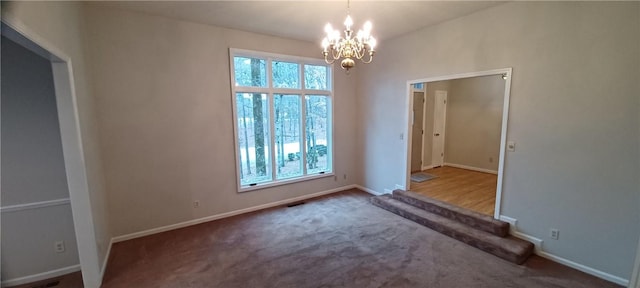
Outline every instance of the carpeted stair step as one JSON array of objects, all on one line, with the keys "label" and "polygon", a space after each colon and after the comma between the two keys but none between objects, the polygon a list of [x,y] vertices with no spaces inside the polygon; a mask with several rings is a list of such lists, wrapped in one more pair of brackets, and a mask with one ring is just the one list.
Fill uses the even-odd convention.
[{"label": "carpeted stair step", "polygon": [[471,227],[502,237],[506,237],[509,233],[509,223],[494,219],[493,217],[459,207],[412,192],[397,189],[393,191],[393,198],[419,208],[423,209],[427,211],[465,224]]},{"label": "carpeted stair step", "polygon": [[448,236],[509,261],[518,264],[522,264],[532,253],[534,248],[533,244],[511,236],[507,237],[500,237],[484,231],[478,230],[456,221],[427,211],[395,199],[389,194],[372,197],[371,202],[375,205],[425,226]]}]

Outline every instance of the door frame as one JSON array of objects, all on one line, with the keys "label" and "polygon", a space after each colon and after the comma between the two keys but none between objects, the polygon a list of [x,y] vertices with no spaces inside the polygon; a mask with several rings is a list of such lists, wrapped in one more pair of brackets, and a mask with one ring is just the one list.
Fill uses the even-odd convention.
[{"label": "door frame", "polygon": [[[422,118],[421,125],[423,132],[421,135],[422,139],[421,146],[421,155],[420,160],[421,162],[420,167],[420,171],[425,170],[424,155],[425,138],[424,131],[426,123],[426,101],[427,93],[426,83],[423,83],[423,87],[420,89],[414,89],[414,85],[410,85],[410,93],[409,97],[414,99],[414,92],[423,92]],[[412,122],[413,120],[412,127],[415,123],[415,115],[412,114],[411,116]],[[413,113],[413,106],[411,108],[411,113]],[[411,160],[410,158],[409,166],[411,166]],[[413,99],[411,104],[413,105]],[[413,133],[412,129],[410,133]],[[411,167],[409,168],[411,171]]]},{"label": "door frame", "polygon": [[413,97],[410,97],[411,93],[412,84],[419,83],[425,83],[439,81],[468,78],[481,76],[502,75],[506,76],[505,83],[502,117],[502,122],[498,172],[497,176],[496,197],[494,212],[494,218],[499,219],[501,210],[501,206],[503,182],[507,135],[508,121],[509,104],[512,73],[512,67],[505,68],[481,71],[423,78],[406,81],[406,87],[405,110],[407,114],[405,125],[405,135],[407,135],[406,145],[404,148],[405,160],[404,179],[405,187],[410,187],[411,154],[412,136],[412,117]]},{"label": "door frame", "polygon": [[40,36],[32,31],[21,22],[10,17],[3,17],[1,25],[2,35],[41,56],[51,61],[57,110],[69,196],[81,270],[85,287],[100,287],[102,280],[102,271],[100,264],[88,183],[84,152],[80,127],[74,76],[71,58]]}]

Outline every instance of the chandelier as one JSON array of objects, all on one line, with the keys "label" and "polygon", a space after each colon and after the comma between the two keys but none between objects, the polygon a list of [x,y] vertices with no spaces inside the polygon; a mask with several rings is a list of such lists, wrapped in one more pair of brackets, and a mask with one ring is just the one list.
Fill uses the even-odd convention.
[{"label": "chandelier", "polygon": [[333,29],[329,22],[325,27],[326,37],[322,40],[323,53],[326,63],[331,64],[343,57],[340,63],[342,68],[348,72],[350,68],[354,67],[355,63],[354,59],[360,60],[364,63],[369,63],[373,60],[374,50],[377,43],[376,39],[371,34],[372,23],[368,20],[364,25],[363,30],[358,30],[354,37],[352,29],[353,21],[349,14],[350,4],[348,0],[348,11],[346,19],[344,23],[346,27],[344,31],[344,37],[342,37],[340,32]]}]

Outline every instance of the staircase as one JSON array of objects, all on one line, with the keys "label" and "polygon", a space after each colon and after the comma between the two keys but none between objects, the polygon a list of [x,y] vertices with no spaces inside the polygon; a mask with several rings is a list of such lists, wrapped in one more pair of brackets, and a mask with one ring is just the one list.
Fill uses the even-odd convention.
[{"label": "staircase", "polygon": [[455,239],[516,264],[522,264],[533,253],[534,245],[524,240],[509,235],[509,224],[505,222],[494,219],[490,216],[471,211],[443,202],[408,191],[394,189],[393,194],[388,194],[372,197],[370,201],[372,204],[411,220]]}]

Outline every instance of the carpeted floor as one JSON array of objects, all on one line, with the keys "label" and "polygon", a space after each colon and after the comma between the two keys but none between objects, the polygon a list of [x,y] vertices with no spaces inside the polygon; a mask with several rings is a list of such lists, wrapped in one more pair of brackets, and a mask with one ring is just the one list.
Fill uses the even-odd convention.
[{"label": "carpeted floor", "polygon": [[531,257],[524,265],[515,265],[450,238],[372,205],[368,201],[370,195],[358,190],[350,190],[311,200],[303,205],[269,209],[118,243],[113,246],[102,288],[129,287],[572,287],[620,287],[611,283],[535,256]]}]

